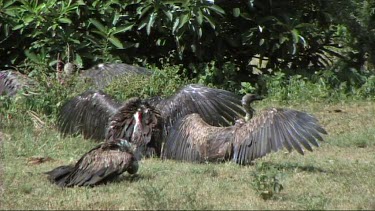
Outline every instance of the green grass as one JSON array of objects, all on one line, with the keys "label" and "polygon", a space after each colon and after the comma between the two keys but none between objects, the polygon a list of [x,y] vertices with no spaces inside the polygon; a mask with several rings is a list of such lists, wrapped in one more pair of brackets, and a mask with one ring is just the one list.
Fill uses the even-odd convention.
[{"label": "green grass", "polygon": [[[195,164],[172,161],[163,161],[156,158],[142,160],[140,170],[136,176],[124,175],[116,182],[91,188],[72,188],[62,189],[48,182],[43,172],[64,164],[75,162],[80,156],[96,144],[78,137],[62,139],[52,126],[36,127],[27,126],[11,127],[5,124],[2,151],[4,176],[0,174],[3,180],[4,193],[0,199],[0,209],[118,209],[270,209],[375,209],[375,103],[367,102],[327,104],[322,103],[281,105],[305,111],[314,114],[329,132],[320,148],[315,148],[314,152],[307,152],[304,157],[294,151],[290,153],[281,151],[257,160],[254,166],[240,166],[229,162],[217,164]],[[275,192],[269,200],[263,200],[261,193],[268,189],[262,185],[262,179],[272,179],[277,175],[283,188],[280,192]],[[34,157],[51,157],[52,160],[38,164],[29,161]],[[258,109],[277,103],[268,101],[257,105]],[[272,181],[265,184],[273,186]],[[334,112],[338,109],[342,112]]]}]

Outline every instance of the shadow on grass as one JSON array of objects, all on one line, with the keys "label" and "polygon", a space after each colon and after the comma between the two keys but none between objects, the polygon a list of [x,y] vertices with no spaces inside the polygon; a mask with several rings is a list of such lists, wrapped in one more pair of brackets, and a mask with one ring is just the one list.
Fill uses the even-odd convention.
[{"label": "shadow on grass", "polygon": [[328,170],[318,167],[316,167],[312,165],[303,165],[299,163],[294,163],[288,162],[282,163],[264,162],[263,161],[262,166],[271,168],[275,168],[280,170],[295,171],[297,170],[302,171],[316,173],[333,173],[332,171]]},{"label": "shadow on grass", "polygon": [[130,182],[130,183],[137,182],[145,180],[150,180],[154,179],[154,177],[153,175],[145,174],[134,174],[132,175],[128,174],[124,174],[120,176],[111,181],[111,183],[115,183]]}]

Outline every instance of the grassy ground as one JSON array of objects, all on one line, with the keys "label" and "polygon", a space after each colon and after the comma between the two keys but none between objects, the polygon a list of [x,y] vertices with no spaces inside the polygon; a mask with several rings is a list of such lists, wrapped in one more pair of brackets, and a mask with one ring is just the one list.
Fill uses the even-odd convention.
[{"label": "grassy ground", "polygon": [[[5,127],[3,131],[4,140],[2,149],[4,173],[2,176],[0,167],[0,179],[4,179],[4,192],[0,200],[0,209],[144,209],[375,209],[375,103],[367,102],[337,104],[312,103],[307,106],[297,105],[287,105],[290,107],[305,111],[316,115],[329,134],[323,144],[313,152],[302,156],[295,152],[289,153],[282,151],[271,154],[259,160],[252,166],[239,166],[232,163],[210,164],[194,164],[171,161],[162,161],[156,158],[143,160],[138,175],[131,177],[125,173],[117,182],[92,188],[74,188],[62,189],[48,182],[43,172],[50,170],[54,167],[76,161],[81,155],[96,144],[78,137],[72,138],[61,138],[55,130],[47,126],[41,127]],[[260,196],[265,189],[261,184],[261,178],[273,178],[276,174],[284,188],[267,201]],[[37,157],[45,158],[46,162],[38,162]],[[270,105],[266,103],[258,107]]]}]

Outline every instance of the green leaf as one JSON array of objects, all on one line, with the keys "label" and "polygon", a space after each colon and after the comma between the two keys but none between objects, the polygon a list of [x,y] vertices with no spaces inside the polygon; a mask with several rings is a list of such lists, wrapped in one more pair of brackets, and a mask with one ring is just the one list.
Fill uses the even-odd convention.
[{"label": "green leaf", "polygon": [[279,43],[282,44],[286,41],[290,39],[287,38],[289,37],[283,36],[283,34],[280,34],[279,37]]},{"label": "green leaf", "polygon": [[203,17],[203,14],[201,10],[198,10],[196,18],[198,23],[200,24],[198,25],[202,25],[204,15]]},{"label": "green leaf", "polygon": [[181,16],[179,17],[181,17],[180,20],[181,20],[179,24],[178,29],[182,28],[187,22],[190,18],[189,15],[190,14],[185,14]]},{"label": "green leaf", "polygon": [[173,21],[173,13],[172,15],[171,11],[163,11],[164,13],[170,21]]},{"label": "green leaf", "polygon": [[293,29],[291,32],[293,40],[293,43],[298,43],[299,39],[299,33],[297,29]]},{"label": "green leaf", "polygon": [[24,27],[24,24],[20,24],[15,26],[11,29],[14,31],[15,31]]},{"label": "green leaf", "polygon": [[82,59],[80,55],[76,53],[75,56],[75,62],[74,62],[78,67],[79,68],[83,67],[83,63]]},{"label": "green leaf", "polygon": [[68,18],[61,18],[57,20],[61,23],[71,24],[73,22]]},{"label": "green leaf", "polygon": [[203,28],[199,27],[198,34],[198,35],[199,40],[202,36],[202,29]]},{"label": "green leaf", "polygon": [[208,21],[212,28],[215,29],[216,27],[216,22],[215,24],[216,21],[210,16],[205,16],[204,18]]},{"label": "green leaf", "polygon": [[137,13],[140,15],[139,18],[140,19],[144,16],[146,16],[144,15],[148,13],[147,12],[152,8],[149,4],[149,6],[144,7],[146,8],[141,9],[137,9]]},{"label": "green leaf", "polygon": [[33,15],[28,15],[30,16],[26,16],[23,20],[26,26],[27,24],[28,26],[28,23],[32,22],[35,18],[35,16]]},{"label": "green leaf", "polygon": [[134,25],[134,23],[128,23],[122,26],[118,27],[116,27],[116,28],[113,32],[112,34],[114,35],[115,34],[125,32],[131,30]]},{"label": "green leaf", "polygon": [[120,17],[120,14],[117,12],[116,11],[113,18],[112,25],[115,26],[116,25]]},{"label": "green leaf", "polygon": [[148,23],[148,19],[146,18],[147,19],[143,19],[139,25],[137,29],[140,30],[145,27]]},{"label": "green leaf", "polygon": [[119,39],[113,36],[110,36],[109,39],[110,42],[119,49],[123,49],[124,48],[123,45]]},{"label": "green leaf", "polygon": [[266,39],[261,38],[263,39],[260,39],[259,44],[259,46],[262,46],[264,44],[265,40]]},{"label": "green leaf", "polygon": [[39,64],[40,62],[39,58],[36,56],[37,55],[33,53],[28,50],[25,50],[25,54],[27,58],[34,62]]},{"label": "green leaf", "polygon": [[152,13],[150,16],[149,21],[148,21],[146,29],[147,35],[150,35],[151,29],[151,28],[153,25],[155,21],[155,17],[157,17],[157,13]]},{"label": "green leaf", "polygon": [[92,18],[89,19],[90,23],[91,23],[99,30],[104,33],[107,33],[107,30],[105,26],[97,20]]},{"label": "green leaf", "polygon": [[239,17],[240,13],[241,13],[240,8],[233,8],[233,16],[235,17]]},{"label": "green leaf", "polygon": [[92,30],[92,32],[97,34],[105,38],[107,38],[107,34],[101,31],[96,30]]},{"label": "green leaf", "polygon": [[180,21],[179,17],[177,18],[176,18],[175,22],[174,22],[172,30],[172,34],[175,34],[175,32],[177,28],[177,27],[179,24],[179,19]]},{"label": "green leaf", "polygon": [[210,9],[214,11],[218,14],[224,15],[225,13],[225,12],[222,8],[217,5],[216,5],[209,6]]}]

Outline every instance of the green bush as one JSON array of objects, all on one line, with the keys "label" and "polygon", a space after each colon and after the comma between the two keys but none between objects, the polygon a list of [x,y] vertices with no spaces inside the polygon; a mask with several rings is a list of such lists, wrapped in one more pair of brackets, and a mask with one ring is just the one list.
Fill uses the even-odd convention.
[{"label": "green bush", "polygon": [[0,96],[2,104],[0,108],[0,115],[4,117],[3,120],[11,124],[13,118],[23,119],[22,123],[27,124],[34,122],[36,120],[40,122],[49,122],[53,123],[56,119],[58,113],[64,101],[79,94],[87,89],[88,85],[81,81],[79,77],[65,77],[63,83],[57,79],[55,75],[48,75],[41,72],[33,78],[38,79],[38,83],[30,89],[26,89],[19,91],[19,93],[12,98],[5,96]]},{"label": "green bush", "polygon": [[173,94],[184,85],[195,82],[194,80],[190,80],[180,74],[181,69],[181,65],[164,65],[162,70],[156,67],[149,67],[153,70],[153,74],[151,76],[137,75],[128,75],[120,77],[112,82],[105,90],[105,92],[123,101],[131,97],[136,97],[145,98],[157,96],[169,96]]},{"label": "green bush", "polygon": [[[189,71],[189,78],[201,77],[201,81],[215,85],[222,85],[230,89],[239,90],[238,78],[253,76],[251,61],[255,54],[261,60],[267,60],[266,68],[285,70],[289,69],[311,73],[316,68],[325,67],[333,62],[334,57],[340,56],[337,48],[348,43],[341,41],[349,35],[337,32],[344,28],[333,20],[328,2],[308,0],[304,2],[287,0],[275,1],[262,1],[258,0],[229,4],[224,1],[218,1],[213,4],[203,0],[175,1],[154,1],[154,0],[122,2],[112,0],[98,1],[71,0],[51,1],[0,0],[0,56],[2,60],[0,67],[20,66],[25,64],[31,67],[42,66],[45,73],[52,73],[58,59],[75,63],[81,68],[86,68],[101,62],[124,62],[130,64],[150,64],[162,68],[164,59],[168,57],[170,65],[181,65]],[[262,74],[269,74],[263,69]]]}]

